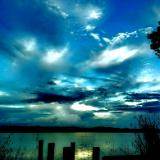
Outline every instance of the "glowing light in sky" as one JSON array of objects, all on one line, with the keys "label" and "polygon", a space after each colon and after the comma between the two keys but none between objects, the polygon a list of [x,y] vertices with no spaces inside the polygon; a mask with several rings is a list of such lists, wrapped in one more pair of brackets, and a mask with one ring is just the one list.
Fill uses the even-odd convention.
[{"label": "glowing light in sky", "polygon": [[91,20],[96,19],[94,20],[98,20],[100,17],[101,19],[102,13],[99,9],[93,9],[89,11],[88,16],[87,18]]},{"label": "glowing light in sky", "polygon": [[57,51],[53,49],[54,50],[49,50],[43,58],[43,61],[48,64],[51,64],[58,61],[59,60],[63,57],[67,50],[67,48],[62,49],[64,50],[58,51]]}]

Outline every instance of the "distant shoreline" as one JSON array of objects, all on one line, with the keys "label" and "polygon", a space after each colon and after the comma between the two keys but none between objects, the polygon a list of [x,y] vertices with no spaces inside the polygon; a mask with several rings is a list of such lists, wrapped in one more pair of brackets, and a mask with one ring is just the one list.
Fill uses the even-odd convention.
[{"label": "distant shoreline", "polygon": [[[90,128],[72,127],[57,127],[39,126],[0,126],[0,133],[53,133],[60,132],[64,133],[79,132],[91,132],[108,133],[140,133],[149,132],[147,129],[147,131],[142,129],[138,129],[122,128],[103,127],[94,127]],[[160,132],[160,130],[157,130],[157,132]]]}]

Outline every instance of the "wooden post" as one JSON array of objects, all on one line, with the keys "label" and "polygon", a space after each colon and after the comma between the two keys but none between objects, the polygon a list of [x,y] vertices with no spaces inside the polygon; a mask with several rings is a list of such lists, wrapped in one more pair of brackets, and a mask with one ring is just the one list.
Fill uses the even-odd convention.
[{"label": "wooden post", "polygon": [[43,140],[39,140],[38,153],[38,160],[43,160]]},{"label": "wooden post", "polygon": [[71,160],[75,160],[75,143],[73,141],[71,144]]},{"label": "wooden post", "polygon": [[98,147],[93,147],[93,149],[92,160],[100,160],[100,148]]},{"label": "wooden post", "polygon": [[54,153],[55,143],[49,143],[48,146],[48,151],[47,160],[54,160]]},{"label": "wooden post", "polygon": [[75,160],[75,144],[73,141],[71,144],[71,147],[64,147],[63,150],[63,160]]},{"label": "wooden post", "polygon": [[63,150],[63,160],[71,160],[71,148],[69,147],[64,147]]}]

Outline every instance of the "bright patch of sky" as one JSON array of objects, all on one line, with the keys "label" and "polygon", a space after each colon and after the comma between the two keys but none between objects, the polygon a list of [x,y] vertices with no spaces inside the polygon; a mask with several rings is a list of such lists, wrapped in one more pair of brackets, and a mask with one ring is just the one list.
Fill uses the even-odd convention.
[{"label": "bright patch of sky", "polygon": [[87,19],[92,20],[96,19],[97,20],[101,18],[102,14],[103,13],[99,10],[101,9],[94,8],[96,9],[90,9],[88,12],[88,14]]}]

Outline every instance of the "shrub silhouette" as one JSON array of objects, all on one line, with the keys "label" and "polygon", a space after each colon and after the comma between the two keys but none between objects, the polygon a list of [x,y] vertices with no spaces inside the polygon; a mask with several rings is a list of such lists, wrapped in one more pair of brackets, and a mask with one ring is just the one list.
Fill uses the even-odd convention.
[{"label": "shrub silhouette", "polygon": [[135,145],[137,151],[143,156],[145,160],[160,160],[160,143],[159,128],[158,123],[159,125],[159,120],[158,120],[154,117],[155,118],[148,116],[149,117],[141,116],[137,118],[138,124],[140,129],[141,128],[143,132],[144,133],[138,134],[136,134],[136,137],[134,145]]},{"label": "shrub silhouette", "polygon": [[12,145],[11,136],[9,136],[5,138],[2,140],[1,138],[0,143],[0,160],[20,160],[25,159],[25,155],[23,151],[22,152],[21,148],[17,149],[13,149]]}]

